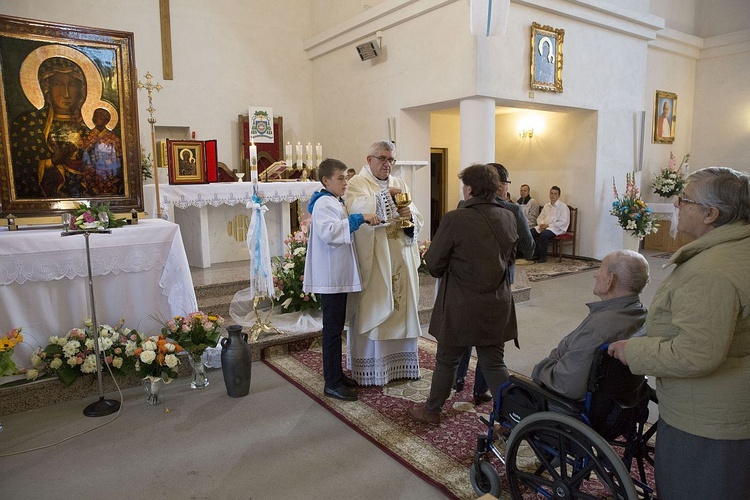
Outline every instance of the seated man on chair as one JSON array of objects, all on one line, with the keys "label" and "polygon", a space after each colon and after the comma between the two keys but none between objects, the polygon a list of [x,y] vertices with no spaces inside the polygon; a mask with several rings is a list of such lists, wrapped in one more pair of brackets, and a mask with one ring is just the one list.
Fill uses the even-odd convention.
[{"label": "seated man on chair", "polygon": [[534,255],[530,260],[535,260],[541,263],[546,262],[547,250],[548,244],[551,239],[566,232],[570,222],[570,213],[567,205],[559,200],[561,192],[559,186],[552,186],[549,193],[550,202],[545,205],[537,218],[537,225],[531,229],[531,233],[536,242],[536,249]]},{"label": "seated man on chair", "polygon": [[608,254],[602,261],[600,269],[596,272],[593,293],[599,297],[601,301],[587,304],[591,312],[576,329],[561,340],[558,346],[545,358],[536,365],[532,372],[532,378],[535,382],[571,399],[582,400],[586,396],[588,376],[597,348],[602,344],[628,338],[643,331],[647,311],[638,296],[649,281],[649,267],[645,258],[638,253],[628,250],[618,250]]}]

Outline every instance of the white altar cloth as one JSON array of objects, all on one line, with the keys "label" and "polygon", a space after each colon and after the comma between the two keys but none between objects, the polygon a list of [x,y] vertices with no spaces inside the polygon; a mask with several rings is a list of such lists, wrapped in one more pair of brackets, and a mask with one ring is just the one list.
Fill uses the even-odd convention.
[{"label": "white altar cloth", "polygon": [[[82,327],[84,319],[90,318],[88,306],[88,277],[84,235],[61,236],[61,227],[14,230],[0,229],[0,334],[18,326],[23,328],[24,344],[17,345],[14,357],[18,367],[29,367],[29,356],[34,348],[46,346],[49,336],[64,334],[73,327]],[[197,303],[187,260],[178,225],[162,220],[142,220],[136,225],[113,229],[111,234],[91,234],[90,239],[94,295],[98,323],[114,325],[123,317],[126,326],[148,333],[157,333],[162,326],[152,317],[168,318],[197,310]]]},{"label": "white altar cloth", "polygon": [[[249,259],[244,234],[235,234],[235,228],[243,226],[240,221],[249,222],[250,210],[245,207],[253,193],[253,184],[249,182],[179,185],[159,184],[159,193],[163,217],[180,225],[189,264],[196,267],[206,268],[215,263]],[[314,192],[322,188],[320,182],[262,182],[258,183],[259,195],[264,203],[268,204],[269,211],[266,215],[271,255],[280,255],[284,253],[284,240],[291,230],[290,204],[296,200],[308,201]],[[149,216],[156,217],[155,184],[146,184],[144,188],[144,204]]]},{"label": "white altar cloth", "polygon": [[[202,208],[207,206],[218,207],[222,205],[234,206],[238,204],[246,205],[252,196],[253,186],[252,182],[231,182],[227,183],[196,184],[188,185],[177,185],[159,184],[162,212],[169,213],[172,207],[183,209],[190,207]],[[309,200],[314,192],[321,189],[322,185],[318,182],[291,182],[258,182],[259,195],[264,203],[290,203],[296,200]],[[152,216],[156,214],[155,191],[155,184],[145,184],[144,189],[144,201],[147,212]]]}]

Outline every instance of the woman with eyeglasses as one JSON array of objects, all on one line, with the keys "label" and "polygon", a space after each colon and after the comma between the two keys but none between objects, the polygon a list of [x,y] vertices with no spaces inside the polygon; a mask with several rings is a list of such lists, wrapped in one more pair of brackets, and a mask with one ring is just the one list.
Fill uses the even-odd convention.
[{"label": "woman with eyeglasses", "polygon": [[649,309],[646,325],[648,336],[612,343],[609,348],[610,354],[629,366],[633,373],[656,376],[659,417],[656,447],[655,477],[659,500],[720,498],[733,499],[747,498],[750,487],[750,326],[750,175],[723,167],[711,167],[696,171],[688,177],[684,192],[674,203],[679,212],[678,230],[697,238],[676,251],[667,265],[677,265],[657,291]]}]

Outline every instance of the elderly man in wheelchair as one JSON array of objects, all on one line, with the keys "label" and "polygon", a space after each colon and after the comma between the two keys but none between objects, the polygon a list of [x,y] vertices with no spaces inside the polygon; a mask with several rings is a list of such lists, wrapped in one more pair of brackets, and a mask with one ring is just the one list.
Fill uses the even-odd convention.
[{"label": "elderly man in wheelchair", "polygon": [[[625,250],[612,252],[605,257],[597,274],[593,291],[602,301],[589,304],[590,312],[586,319],[534,368],[531,379],[514,375],[500,389],[489,418],[480,418],[488,427],[487,433],[478,436],[476,452],[470,474],[472,486],[478,495],[489,493],[499,497],[501,492],[500,477],[492,463],[493,456],[504,464],[512,498],[522,498],[526,492],[548,498],[597,498],[603,493],[605,498],[629,499],[641,497],[650,498],[653,490],[647,483],[644,461],[652,461],[653,448],[648,443],[655,431],[655,425],[647,430],[648,403],[655,398],[644,377],[635,375],[605,351],[608,343],[642,333],[647,311],[639,299],[639,294],[648,282],[649,268],[644,257],[635,252]],[[632,480],[628,471],[635,458],[640,478]],[[621,457],[613,448],[622,448]]]}]

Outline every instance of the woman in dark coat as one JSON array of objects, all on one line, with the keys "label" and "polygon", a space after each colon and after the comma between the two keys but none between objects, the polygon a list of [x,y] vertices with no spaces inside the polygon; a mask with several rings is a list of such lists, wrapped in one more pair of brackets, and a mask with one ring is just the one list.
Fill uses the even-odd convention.
[{"label": "woman in dark coat", "polygon": [[508,273],[508,266],[515,252],[518,233],[514,215],[501,207],[494,199],[499,183],[499,177],[494,168],[487,165],[472,165],[460,173],[459,177],[463,182],[463,194],[466,201],[462,208],[446,213],[424,259],[432,275],[441,279],[429,331],[438,341],[438,345],[430,395],[426,404],[413,407],[409,412],[413,419],[424,423],[439,424],[441,408],[450,394],[458,364],[467,346],[474,346],[493,395],[509,376],[504,361],[504,342],[518,338],[515,310]]}]

